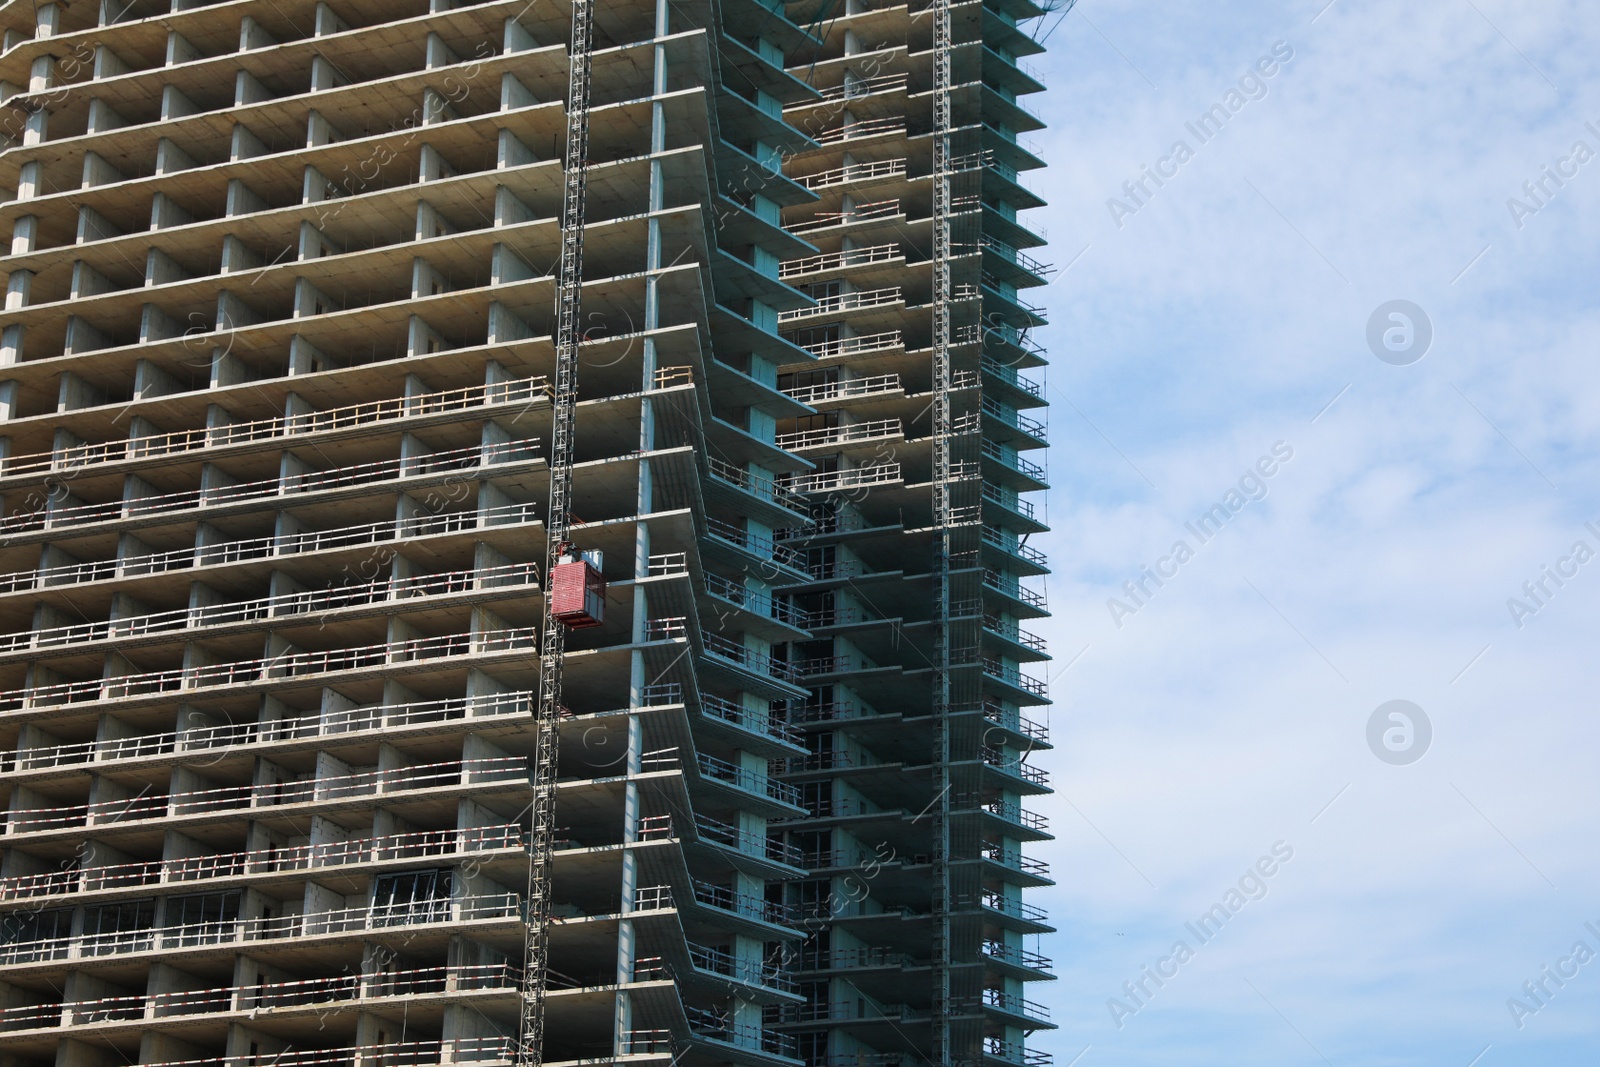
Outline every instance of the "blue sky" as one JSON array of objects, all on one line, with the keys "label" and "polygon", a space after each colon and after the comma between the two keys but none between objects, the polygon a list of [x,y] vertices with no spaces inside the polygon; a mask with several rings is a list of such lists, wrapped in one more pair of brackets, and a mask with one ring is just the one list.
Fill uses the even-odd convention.
[{"label": "blue sky", "polygon": [[[1144,0],[1085,0],[1050,32],[1039,144],[1052,168],[1033,182],[1053,203],[1035,215],[1060,271],[1034,298],[1050,309],[1051,533],[1034,541],[1051,555],[1053,752],[1043,757],[1060,792],[1038,801],[1058,839],[1033,851],[1052,862],[1057,886],[1037,894],[1061,930],[1042,942],[1060,978],[1030,990],[1062,1028],[1033,1038],[1061,1066],[1181,1064],[1567,1065],[1600,1060],[1600,957],[1579,966],[1573,946],[1600,947],[1600,817],[1600,731],[1594,712],[1599,559],[1577,562],[1576,541],[1600,553],[1595,447],[1600,428],[1595,302],[1600,157],[1578,163],[1574,143],[1600,152],[1600,14],[1592,4],[1498,0],[1292,0],[1181,5]],[[1368,319],[1394,299],[1420,306],[1434,333],[1424,356],[1403,366],[1379,360],[1367,344]],[[1422,758],[1396,766],[1368,748],[1368,719],[1391,699],[1421,707],[1433,732]],[[1205,945],[1186,930],[1279,841],[1293,852]],[[1279,443],[1292,451],[1213,538],[1202,545],[1187,529]],[[1292,53],[1204,145],[1187,128],[1280,43]],[[1184,940],[1193,953],[1169,980],[1136,1003],[1122,989]],[[1136,206],[1122,190],[1182,140],[1193,154]],[[1122,587],[1156,564],[1173,575],[1135,606]],[[1578,971],[1535,1001],[1522,989],[1548,966]],[[1577,571],[1531,601],[1522,590],[1548,567]],[[1534,202],[1523,190],[1550,166],[1570,174]],[[1194,558],[1160,564],[1182,538]],[[1509,597],[1537,610],[1512,618]]]}]

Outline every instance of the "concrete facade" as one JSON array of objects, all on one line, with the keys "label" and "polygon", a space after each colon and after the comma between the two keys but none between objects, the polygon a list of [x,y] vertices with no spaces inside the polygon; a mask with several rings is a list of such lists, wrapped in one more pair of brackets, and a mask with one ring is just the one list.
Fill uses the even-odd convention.
[{"label": "concrete facade", "polygon": [[[71,3],[0,3],[0,233],[11,233],[0,335],[0,763],[0,1067],[497,1063],[516,1059],[544,549],[570,7],[526,0],[75,0]],[[664,0],[596,7],[573,540],[599,557],[608,585],[604,624],[571,633],[565,662],[544,1061],[903,1067],[926,1062],[944,1025],[952,1064],[1041,1065],[1026,1036],[1050,1023],[1027,989],[1050,968],[1026,939],[1052,929],[1021,893],[1049,877],[1023,850],[1049,834],[1023,801],[1049,787],[1030,757],[1049,743],[1030,711],[1049,700],[1026,666],[1049,658],[1024,623],[1045,614],[1038,551],[1042,388],[1025,372],[1045,362],[1027,332],[1044,320],[1018,293],[1046,279],[1019,211],[1041,204],[1020,173],[1043,164],[1027,147],[1031,0],[954,2],[953,425],[931,419],[932,8],[927,4]],[[932,438],[949,434],[955,519],[949,597],[933,597]],[[930,660],[942,640],[951,652],[947,756],[936,761]],[[937,857],[933,810],[951,842]]]}]

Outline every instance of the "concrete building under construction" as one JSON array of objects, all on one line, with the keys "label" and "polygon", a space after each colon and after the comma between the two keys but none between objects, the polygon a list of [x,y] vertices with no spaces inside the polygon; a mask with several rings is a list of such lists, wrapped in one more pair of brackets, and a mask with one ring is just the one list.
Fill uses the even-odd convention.
[{"label": "concrete building under construction", "polygon": [[1023,891],[1049,882],[1027,845],[1049,836],[1027,798],[1044,793],[1040,616],[1044,424],[1036,309],[1021,294],[1047,279],[1021,211],[1042,204],[1023,174],[1044,164],[1028,145],[1036,0],[488,0],[9,0],[0,4],[0,233],[10,232],[0,344],[0,1067],[686,1063],[779,1067],[1037,1067],[1050,1059],[1026,1040],[1051,1024],[1031,984],[1052,977],[1037,936],[1052,929]]}]

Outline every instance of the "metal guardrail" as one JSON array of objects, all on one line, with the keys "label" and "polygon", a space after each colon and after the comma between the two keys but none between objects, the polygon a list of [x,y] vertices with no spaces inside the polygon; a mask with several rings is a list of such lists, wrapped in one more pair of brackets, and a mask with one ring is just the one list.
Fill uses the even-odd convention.
[{"label": "metal guardrail", "polygon": [[810,405],[820,402],[894,392],[904,392],[898,373],[887,374],[793,387],[785,391],[787,395],[801,403]]},{"label": "metal guardrail", "polygon": [[35,941],[18,941],[0,945],[0,963],[16,964],[261,941],[280,940],[403,927],[522,917],[521,897],[511,892],[465,898],[410,901],[395,906],[366,906],[294,915],[213,921],[201,923],[81,934]]},{"label": "metal guardrail", "polygon": [[0,516],[0,533],[16,533],[88,525],[280,498],[284,496],[371,485],[384,482],[541,458],[536,438],[525,439],[440,451],[420,456],[370,462],[246,482],[90,504],[54,508],[46,506],[33,510]]},{"label": "metal guardrail", "polygon": [[445,966],[396,971],[346,974],[334,977],[291,981],[270,981],[193,990],[99,998],[0,1008],[0,1031],[58,1028],[110,1021],[191,1016],[263,1008],[269,1009],[415,995],[443,995],[453,992],[496,990],[516,991],[522,979],[520,970],[507,964]]},{"label": "metal guardrail", "polygon": [[848,292],[820,299],[815,305],[778,312],[779,325],[786,325],[802,319],[878,307],[903,302],[902,287],[894,286],[879,289]]},{"label": "metal guardrail", "polygon": [[0,636],[0,652],[137,637],[268,619],[419,597],[440,596],[500,586],[536,584],[540,567],[535,563],[522,563],[379,580],[242,601],[225,602],[217,604]]},{"label": "metal guardrail", "polygon": [[838,185],[903,178],[906,174],[907,158],[901,158],[852,164],[796,178],[798,183],[813,191]]},{"label": "metal guardrail", "polygon": [[203,545],[174,551],[17,572],[0,575],[0,592],[13,592],[48,585],[67,585],[216,565],[472,530],[486,527],[542,521],[542,513],[532,505],[514,504],[476,511],[416,515],[396,521],[361,524],[324,530]]},{"label": "metal guardrail", "polygon": [[518,825],[510,824],[454,830],[426,831],[380,837],[145,862],[74,868],[46,873],[0,878],[0,900],[34,899],[69,893],[202,881],[264,873],[285,873],[359,864],[457,855],[498,850],[521,850],[526,838]]},{"label": "metal guardrail", "polygon": [[131,798],[43,808],[12,808],[7,814],[3,833],[9,835],[81,826],[92,827],[203,813],[222,814],[412,790],[526,780],[530,771],[526,757],[497,757],[488,759],[452,761],[360,773],[226,787],[167,794],[140,794]]},{"label": "metal guardrail", "polygon": [[79,682],[55,683],[0,692],[0,712],[45,706],[160,695],[196,689],[274,681],[410,662],[534,648],[537,630],[531,628],[513,629],[444,635],[327,651],[289,653],[265,659],[238,661],[153,672],[144,672]]},{"label": "metal guardrail", "polygon": [[481,407],[528,402],[551,395],[551,387],[545,375],[529,378],[433,392],[298,414],[125,439],[103,443],[72,445],[52,450],[0,459],[0,478],[33,472],[72,471],[75,475],[92,466],[134,460],[145,460],[201,450],[349,429]]}]

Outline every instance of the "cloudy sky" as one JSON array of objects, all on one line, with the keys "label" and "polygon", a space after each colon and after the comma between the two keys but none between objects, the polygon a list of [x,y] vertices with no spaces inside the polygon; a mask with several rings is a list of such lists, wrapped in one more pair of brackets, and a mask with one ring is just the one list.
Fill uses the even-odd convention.
[{"label": "cloudy sky", "polygon": [[[1053,752],[1045,755],[1059,793],[1038,801],[1058,839],[1033,851],[1052,862],[1057,886],[1037,894],[1061,929],[1043,942],[1060,978],[1031,987],[1061,1029],[1034,1037],[1058,1065],[1588,1064],[1600,1059],[1600,955],[1600,860],[1600,732],[1595,713],[1600,534],[1595,449],[1600,417],[1596,303],[1600,145],[1600,9],[1577,0],[1223,0],[1085,0],[1050,30],[1039,143],[1048,161],[1048,257],[1061,269],[1035,298],[1050,310],[1051,533],[1034,541],[1052,556]],[[1225,525],[1205,543],[1186,528],[1244,480]],[[1204,143],[1186,126],[1241,85],[1224,128]],[[1245,879],[1224,926],[1204,943],[1188,928]],[[1380,723],[1369,745],[1369,719],[1395,699],[1422,712]],[[1123,590],[1149,565],[1170,575],[1132,599]],[[1171,176],[1127,195],[1148,165]],[[1147,966],[1172,975],[1131,997]],[[1384,306],[1400,299],[1421,310],[1391,321]]]}]

